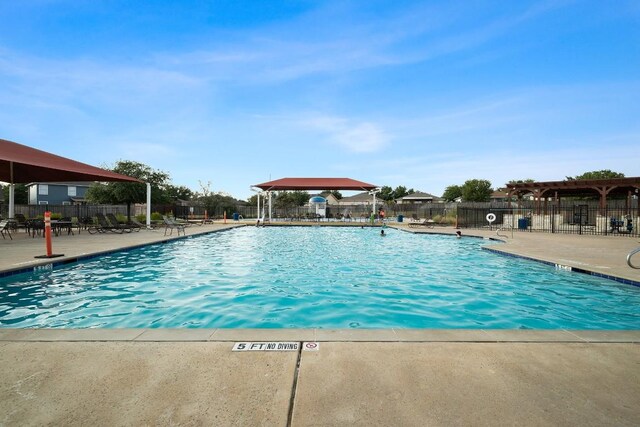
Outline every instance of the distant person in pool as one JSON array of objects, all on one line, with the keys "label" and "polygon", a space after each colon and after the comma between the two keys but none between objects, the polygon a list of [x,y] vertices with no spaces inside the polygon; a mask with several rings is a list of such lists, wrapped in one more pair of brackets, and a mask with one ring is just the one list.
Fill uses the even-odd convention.
[{"label": "distant person in pool", "polygon": [[462,235],[460,230],[457,230],[456,232],[456,236],[458,239],[461,238]]},{"label": "distant person in pool", "polygon": [[381,236],[385,236],[386,235],[384,230],[381,230],[380,234]]}]

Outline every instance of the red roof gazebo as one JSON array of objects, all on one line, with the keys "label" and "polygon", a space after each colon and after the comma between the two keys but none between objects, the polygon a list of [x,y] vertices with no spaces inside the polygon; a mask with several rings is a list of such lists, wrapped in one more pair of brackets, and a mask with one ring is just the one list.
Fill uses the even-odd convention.
[{"label": "red roof gazebo", "polygon": [[[375,209],[375,194],[378,187],[372,184],[348,178],[291,178],[289,177],[258,184],[252,186],[268,193],[269,203],[269,219],[271,219],[271,191],[302,190],[341,190],[364,191],[370,191],[373,197],[374,211]],[[258,194],[258,216],[260,216],[260,199]]]},{"label": "red roof gazebo", "polygon": [[276,180],[254,185],[254,187],[260,188],[264,191],[303,190],[341,190],[370,191],[376,189],[376,185],[371,184],[348,178],[282,178]]}]

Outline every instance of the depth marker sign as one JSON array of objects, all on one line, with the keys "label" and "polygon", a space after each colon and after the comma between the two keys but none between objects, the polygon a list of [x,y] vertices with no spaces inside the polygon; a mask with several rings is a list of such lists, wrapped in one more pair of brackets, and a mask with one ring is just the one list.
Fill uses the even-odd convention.
[{"label": "depth marker sign", "polygon": [[300,347],[300,342],[236,342],[233,347],[232,351],[298,351]]}]

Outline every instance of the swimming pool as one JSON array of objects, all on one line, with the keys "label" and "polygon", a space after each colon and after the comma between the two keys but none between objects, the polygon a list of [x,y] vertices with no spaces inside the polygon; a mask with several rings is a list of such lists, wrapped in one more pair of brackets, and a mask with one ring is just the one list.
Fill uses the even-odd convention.
[{"label": "swimming pool", "polygon": [[52,269],[0,279],[0,327],[32,327],[77,328],[91,327],[286,328],[443,328],[640,329],[640,288],[582,274],[556,270],[544,264],[500,255],[480,248],[489,241],[471,238],[457,239],[451,236],[419,235],[388,229],[384,238],[376,228],[298,227],[246,227],[108,255]]}]

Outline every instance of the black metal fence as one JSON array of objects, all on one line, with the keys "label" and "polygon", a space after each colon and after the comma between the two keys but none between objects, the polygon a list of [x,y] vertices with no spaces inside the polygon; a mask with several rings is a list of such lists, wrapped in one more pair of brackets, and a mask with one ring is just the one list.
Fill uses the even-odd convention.
[{"label": "black metal fence", "polygon": [[606,235],[614,235],[635,237],[640,236],[640,212],[636,206],[608,206],[601,208],[595,204],[579,203],[574,205],[549,206],[545,209],[528,207],[509,208],[490,206],[459,206],[457,210],[457,221],[459,227],[474,228],[484,228],[512,230],[522,232],[539,232],[573,234]]},{"label": "black metal fence", "polygon": [[[464,228],[499,228],[521,232],[538,232],[599,235],[640,236],[640,209],[635,198],[631,203],[620,201],[612,201],[602,208],[594,201],[579,201],[569,204],[542,205],[531,202],[520,202],[517,207],[510,207],[506,204],[491,203],[431,204],[379,204],[374,214],[377,218],[381,207],[385,212],[385,218],[392,221],[412,221],[430,219],[441,225],[457,225]],[[272,207],[272,221],[285,221],[304,220],[325,221],[338,220],[367,221],[371,214],[371,205],[327,206],[324,218],[318,218],[310,207]],[[214,207],[208,210],[202,206],[152,205],[152,212],[184,219],[207,216],[213,219],[232,218],[252,219],[268,214],[267,206],[261,206],[261,212],[258,216],[257,207],[244,205]],[[15,211],[29,218],[42,217],[47,210],[65,217],[94,217],[97,213],[127,215],[127,205],[16,205]],[[131,207],[131,215],[146,214],[146,208],[142,205],[135,205]],[[1,214],[6,216],[6,203]]]},{"label": "black metal fence", "polygon": [[[318,219],[315,214],[315,209],[303,206],[297,207],[284,207],[272,206],[272,220],[277,221],[290,221],[311,219],[318,220],[339,220],[350,219],[354,221],[365,221],[369,219],[372,212],[371,205],[351,205],[327,206],[323,217]],[[448,217],[452,224],[455,217],[455,209],[442,204],[426,206],[414,205],[378,204],[374,213],[376,217],[380,214],[380,209],[384,210],[386,218],[396,220],[401,216],[403,220],[432,219],[439,219]],[[213,209],[212,212],[207,212],[209,217],[220,218],[226,213],[227,218],[231,218],[234,212],[246,219],[268,216],[268,207],[261,205],[261,211],[259,216],[256,206],[239,206]],[[200,216],[204,214],[204,207],[179,207],[176,216],[186,218],[190,215]]]},{"label": "black metal fence", "polygon": [[93,217],[98,213],[107,214],[109,213],[127,215],[127,205],[15,205],[15,213],[22,214],[27,218],[34,218],[43,217],[45,211],[49,211],[55,214],[58,214],[63,217],[75,217],[79,218],[88,217]]}]

